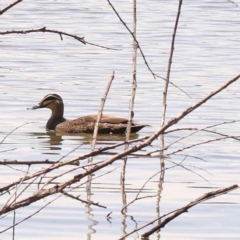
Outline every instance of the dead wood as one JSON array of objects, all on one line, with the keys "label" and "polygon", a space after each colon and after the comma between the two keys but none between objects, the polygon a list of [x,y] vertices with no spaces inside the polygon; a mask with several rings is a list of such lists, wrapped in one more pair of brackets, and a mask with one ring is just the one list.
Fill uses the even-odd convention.
[{"label": "dead wood", "polygon": [[237,185],[232,185],[232,186],[207,193],[191,202],[185,206],[181,208],[174,210],[157,218],[150,222],[136,229],[125,235],[119,239],[117,240],[122,240],[129,236],[130,235],[148,226],[161,219],[166,218],[158,224],[158,225],[146,232],[141,235],[142,238],[148,237],[149,236],[165,226],[168,223],[183,213],[186,212],[192,207],[200,203],[211,199],[219,196],[225,194],[229,193],[231,191],[235,190],[240,187]]},{"label": "dead wood", "polygon": [[2,10],[0,11],[0,15],[1,15],[7,11],[11,8],[18,4],[18,3],[22,2],[22,0],[18,0],[14,2]]},{"label": "dead wood", "polygon": [[[85,177],[111,164],[117,160],[122,158],[145,147],[150,145],[156,138],[166,130],[173,125],[178,123],[182,119],[190,113],[199,107],[204,103],[220,92],[231,84],[239,79],[240,75],[238,75],[227,82],[219,88],[195,104],[191,107],[188,108],[184,111],[178,116],[172,119],[165,125],[158,130],[148,138],[140,144],[132,147],[124,151],[117,154],[92,168],[82,173],[76,175],[65,182],[56,185],[47,189],[40,190],[31,196],[14,203],[10,206],[6,206],[0,210],[0,215],[4,214],[13,210],[21,207],[26,206],[43,198],[63,191],[67,187],[79,181]],[[48,170],[44,169],[42,173],[44,174],[49,171],[51,171],[51,167],[47,169]],[[89,157],[93,152],[89,152],[91,153],[84,155],[84,159],[87,155]],[[69,161],[77,161],[75,159]],[[52,165],[55,167],[60,165],[56,165]],[[83,156],[79,157],[82,158]],[[39,170],[38,175],[40,171]],[[96,155],[96,150],[95,153]]]}]

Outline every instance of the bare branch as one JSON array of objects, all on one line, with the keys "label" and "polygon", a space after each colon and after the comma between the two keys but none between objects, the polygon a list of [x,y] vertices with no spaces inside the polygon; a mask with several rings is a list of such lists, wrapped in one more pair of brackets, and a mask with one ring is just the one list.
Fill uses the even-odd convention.
[{"label": "bare branch", "polygon": [[[95,156],[103,152],[123,145],[127,143],[125,141],[111,146],[104,147],[84,155],[82,155],[72,159],[64,161],[64,162],[55,163],[55,164],[49,167],[42,170],[36,172],[32,174],[25,177],[24,180],[25,181],[37,176],[47,173],[53,170],[69,164],[77,161],[86,159],[87,158]],[[21,178],[16,181],[4,187],[0,188],[0,192],[7,191],[13,186],[20,183],[22,180],[22,178]],[[148,138],[149,136],[141,138],[138,139],[130,140],[129,143],[139,142],[144,140]]]},{"label": "bare branch", "polygon": [[177,13],[174,29],[172,37],[171,48],[168,65],[167,75],[166,79],[165,86],[163,93],[163,103],[162,120],[162,126],[164,125],[166,116],[167,102],[167,97],[168,87],[170,79],[171,68],[173,56],[175,40],[178,24],[180,16],[182,3],[182,0],[179,0],[178,12]]},{"label": "bare branch", "polygon": [[11,8],[18,4],[18,3],[22,2],[22,0],[18,0],[14,2],[2,10],[0,11],[0,15],[1,15],[7,11]]},{"label": "bare branch", "polygon": [[235,190],[240,187],[237,185],[232,185],[232,186],[214,191],[208,193],[203,195],[203,196],[191,202],[187,205],[179,209],[174,210],[157,218],[150,222],[136,229],[125,235],[119,239],[117,240],[122,240],[129,236],[130,235],[148,226],[153,224],[155,222],[160,220],[161,219],[167,217],[165,216],[170,216],[167,218],[155,227],[150,230],[142,235],[142,238],[150,235],[161,228],[162,228],[169,222],[178,216],[185,212],[187,212],[188,209],[204,201],[217,197],[221,195],[226,194],[231,191]]},{"label": "bare branch", "polygon": [[[46,160],[40,161],[26,161],[10,160],[2,160],[4,161],[0,161],[0,165],[33,165],[48,164],[54,164],[57,162],[55,161]],[[76,162],[74,163],[70,163],[70,165],[79,165]]]},{"label": "bare branch", "polygon": [[[153,76],[155,80],[156,78],[156,74],[152,71],[150,67],[142,50],[138,41],[131,30],[129,28],[127,25],[120,16],[119,14],[110,1],[111,0],[107,0],[109,4],[119,19],[131,35],[135,41],[136,42],[141,54],[145,64],[146,65],[148,69],[151,73]],[[165,79],[159,76],[157,76],[163,79]]]},{"label": "bare branch", "polygon": [[107,96],[111,86],[113,79],[114,81],[115,74],[114,76],[114,71],[113,71],[110,77],[105,93],[102,99],[101,100],[101,104],[98,114],[94,129],[93,138],[91,148],[92,152],[95,148],[95,146],[97,138],[98,131],[99,125],[99,123],[101,119],[103,110]]},{"label": "bare branch", "polygon": [[231,3],[237,7],[239,8],[239,6],[235,1],[231,0],[226,0]]},{"label": "bare branch", "polygon": [[[217,197],[221,195],[226,194],[231,191],[236,190],[238,187],[238,185],[232,185],[232,186],[222,189],[220,189],[215,191],[209,192],[191,202],[185,206],[181,208],[174,211],[170,216],[166,218],[159,224],[147,232],[146,232],[143,234],[142,235],[143,239],[145,237],[151,236],[150,235],[162,228],[168,223],[183,213],[187,212],[188,210],[189,209],[198,204],[213,198]],[[164,216],[160,217],[163,218]]]},{"label": "bare branch", "polygon": [[120,49],[115,49],[99,45],[91,43],[85,41],[84,37],[80,37],[76,35],[71,34],[61,31],[50,29],[45,28],[47,27],[43,27],[38,29],[22,30],[16,30],[0,32],[0,35],[18,34],[22,34],[37,33],[41,32],[43,33],[48,32],[46,33],[51,33],[58,34],[60,36],[61,40],[63,40],[62,36],[67,36],[72,38],[80,42],[85,45],[87,44],[103,48],[113,50],[118,50]]},{"label": "bare branch", "polygon": [[33,123],[35,122],[27,122],[29,123],[25,123],[15,128],[11,131],[4,137],[0,143],[0,146],[5,140],[5,139],[15,131],[23,126]]},{"label": "bare branch", "polygon": [[91,201],[92,202],[88,202],[84,200],[79,198],[80,197],[76,197],[71,194],[68,193],[64,191],[62,191],[63,195],[64,195],[71,198],[86,204],[89,205],[93,205],[99,207],[107,209],[105,208],[108,208],[104,206],[99,204],[100,203],[95,203]]},{"label": "bare branch", "polygon": [[227,136],[223,137],[221,137],[209,140],[208,140],[194,144],[190,145],[174,151],[168,154],[169,155],[175,154],[179,152],[181,152],[187,149],[189,149],[193,147],[209,143],[213,142],[218,141],[224,140],[230,138]]}]

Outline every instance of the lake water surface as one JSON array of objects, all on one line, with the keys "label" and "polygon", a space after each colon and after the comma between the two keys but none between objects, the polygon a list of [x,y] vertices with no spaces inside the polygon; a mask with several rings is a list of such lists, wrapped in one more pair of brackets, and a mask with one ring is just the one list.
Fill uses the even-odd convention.
[{"label": "lake water surface", "polygon": [[[88,153],[91,148],[89,136],[59,136],[46,132],[45,125],[50,114],[49,110],[27,111],[27,108],[37,104],[47,93],[57,93],[63,97],[65,105],[65,116],[72,119],[97,112],[111,73],[115,70],[115,77],[105,105],[105,113],[127,117],[132,83],[132,38],[106,1],[48,0],[25,0],[1,16],[0,31],[33,29],[45,27],[78,35],[89,42],[118,50],[110,50],[90,45],[84,45],[71,38],[49,33],[35,33],[24,35],[0,35],[0,141],[14,129],[24,124],[8,136],[1,145],[1,160],[38,161],[46,159],[56,161],[78,147],[68,158]],[[240,142],[233,139],[226,139],[191,148],[172,156],[165,161],[166,168],[174,167],[166,170],[162,190],[159,187],[159,173],[151,179],[140,196],[152,196],[137,201],[128,207],[124,215],[121,211],[123,204],[120,181],[121,164],[120,160],[95,174],[95,177],[117,168],[115,171],[93,180],[91,200],[107,207],[107,209],[92,206],[88,208],[84,203],[62,196],[36,215],[16,227],[14,236],[16,240],[36,239],[60,240],[67,239],[80,239],[109,240],[118,239],[125,234],[168,212],[181,207],[210,191],[240,183],[240,163],[239,156]],[[235,76],[240,73],[240,30],[240,8],[229,1],[195,1],[187,0],[183,2],[176,40],[171,76],[171,81],[189,94],[191,98],[170,84],[168,94],[167,121],[176,116]],[[191,240],[240,239],[239,219],[240,213],[240,189],[199,205],[174,220],[157,234],[152,235],[149,239],[171,240]],[[172,34],[179,1],[139,0],[137,4],[137,38],[151,68],[157,75],[166,76]],[[137,80],[138,84],[135,102],[134,120],[140,123],[150,125],[134,136],[139,138],[153,134],[160,126],[162,110],[162,94],[165,84],[160,78],[154,79],[138,52]],[[240,85],[239,80],[171,128],[202,128],[219,123],[236,120],[240,120],[240,100],[239,93]],[[160,170],[160,159],[143,157],[128,159],[126,174],[126,202],[134,199],[139,190],[147,180]],[[1,187],[25,175],[28,166],[0,165]],[[169,147],[165,155],[192,144],[216,138],[215,134],[200,132]],[[132,30],[132,1],[114,0],[112,3],[128,26]],[[16,211],[16,223],[33,213],[53,199],[56,195]],[[218,126],[211,129],[229,135],[240,136],[240,122]],[[189,134],[191,131],[177,131],[165,136],[165,144],[167,145]],[[1,219],[0,225],[1,231],[13,224],[13,213],[9,213]],[[118,143],[121,139],[110,137],[98,139],[97,147]],[[86,189],[84,185],[72,193],[86,200]],[[145,151],[153,151],[159,148],[159,140],[155,140]],[[1,239],[12,239],[12,229],[1,234]],[[143,229],[137,234],[130,235],[127,239],[137,239],[148,229]],[[37,165],[30,168],[30,174],[46,166]],[[3,0],[0,4],[0,10],[13,1]],[[9,196],[5,194],[0,199],[1,207],[5,203]],[[38,187],[32,186],[26,194],[33,194]],[[109,156],[102,155],[93,161],[106,160]],[[184,160],[183,164],[189,171],[174,164]],[[112,211],[110,221],[105,217]],[[73,173],[60,179],[67,180]]]}]

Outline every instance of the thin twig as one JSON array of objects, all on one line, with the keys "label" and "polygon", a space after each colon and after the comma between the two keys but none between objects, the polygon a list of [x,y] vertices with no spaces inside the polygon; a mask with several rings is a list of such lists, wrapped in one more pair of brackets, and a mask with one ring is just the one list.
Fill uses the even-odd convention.
[{"label": "thin twig", "polygon": [[15,128],[11,131],[4,137],[0,143],[0,146],[5,140],[5,139],[15,131],[20,128],[24,126],[35,122],[27,122],[29,123],[25,123]]},{"label": "thin twig", "polygon": [[111,75],[106,89],[103,97],[101,100],[101,103],[97,118],[94,129],[93,138],[91,146],[91,150],[94,151],[97,138],[98,131],[99,127],[99,124],[101,120],[103,110],[107,96],[111,86],[112,82],[114,79],[115,75],[114,74],[114,70]]},{"label": "thin twig", "polygon": [[[43,209],[59,198],[63,196],[63,194],[61,194],[59,195],[39,209],[32,214],[22,220],[17,223],[13,224],[15,225],[10,226],[7,228],[1,231],[0,232],[1,233],[5,232],[10,229],[16,226],[29,219],[38,213]],[[113,169],[108,172],[93,178],[94,179],[96,179],[105,175],[116,170],[118,168],[115,168]],[[67,190],[69,191],[65,191],[65,193],[73,190],[79,187],[79,186],[75,186],[77,187],[73,187],[69,189]],[[81,186],[87,182],[85,182],[79,185]]]},{"label": "thin twig", "polygon": [[[94,151],[84,155],[79,156],[75,158],[62,162],[56,163],[51,166],[38,171],[32,174],[25,177],[24,180],[25,181],[37,176],[41,176],[41,175],[64,166],[74,162],[98,155],[103,152],[106,151],[113,149],[126,144],[125,140],[124,142],[118,143],[114,145],[105,147]],[[16,181],[4,187],[0,188],[0,192],[7,191],[13,186],[20,183],[22,180],[22,178],[21,178]],[[149,136],[145,137],[143,137],[138,139],[130,140],[129,143],[140,142],[140,141],[143,142],[144,140],[149,138]]]},{"label": "thin twig", "polygon": [[[0,165],[33,165],[48,164],[55,164],[56,162],[57,161],[44,160],[40,161],[42,160],[38,161],[37,160],[35,161],[26,161],[10,160],[6,159],[2,161],[0,161]],[[76,163],[71,163],[68,165],[79,165]]]},{"label": "thin twig", "polygon": [[[130,137],[132,124],[133,123],[134,111],[133,112],[137,85],[136,75],[137,67],[136,63],[137,61],[137,50],[138,46],[136,40],[135,42],[136,37],[137,25],[137,15],[136,0],[133,0],[133,37],[134,35],[133,42],[133,56],[132,60],[133,64],[132,73],[132,90],[131,97],[129,105],[129,114],[126,132],[125,135],[125,141],[128,142]],[[125,157],[122,162],[121,177],[121,188],[123,203],[123,205],[126,205],[126,199],[125,184],[125,180],[127,161],[127,157]],[[129,145],[130,144],[126,143],[124,149],[128,149]]]},{"label": "thin twig", "polygon": [[43,27],[38,29],[22,30],[15,30],[0,32],[0,35],[17,34],[22,34],[37,33],[41,32],[43,33],[47,32],[48,33],[52,33],[57,34],[59,35],[61,40],[63,40],[62,36],[67,36],[72,38],[80,42],[85,45],[87,44],[103,48],[113,50],[118,50],[120,49],[115,49],[99,45],[91,43],[85,41],[84,37],[80,37],[76,35],[70,34],[66,32],[50,29],[45,28],[47,27]]},{"label": "thin twig", "polygon": [[22,2],[22,0],[18,0],[14,2],[2,10],[0,11],[0,15],[1,15],[7,11],[11,8],[15,6],[17,4],[21,2]]},{"label": "thin twig", "polygon": [[231,0],[226,0],[231,3],[237,7],[239,8],[239,5],[235,2]]},{"label": "thin twig", "polygon": [[171,133],[171,132],[187,130],[190,131],[196,131],[192,133],[191,133],[176,140],[168,145],[164,150],[166,150],[171,146],[176,143],[193,135],[199,132],[204,131],[208,132],[222,136],[229,137],[227,138],[232,138],[239,141],[240,139],[239,140],[236,136],[232,136],[216,132],[216,131],[207,130],[207,129],[221,125],[227,124],[235,122],[237,122],[240,120],[235,120],[233,121],[225,122],[212,125],[199,129],[197,128],[181,128],[175,129],[168,131],[165,132],[165,134]]},{"label": "thin twig", "polygon": [[[137,44],[137,48],[138,47],[143,58],[144,62],[148,69],[151,73],[153,75],[154,79],[156,78],[155,74],[151,69],[142,50],[138,41],[131,30],[129,28],[127,25],[120,16],[119,14],[113,5],[110,1],[111,0],[107,0],[109,4],[119,19],[131,35]],[[163,78],[159,76],[160,78],[165,79]]]},{"label": "thin twig", "polygon": [[189,149],[193,147],[209,143],[213,142],[218,141],[224,140],[230,138],[228,137],[219,137],[221,138],[217,138],[209,140],[208,140],[194,144],[190,145],[174,151],[169,153],[168,154],[168,155],[172,155],[177,153],[180,152],[185,151],[183,150]]},{"label": "thin twig", "polygon": [[175,23],[174,29],[172,37],[171,47],[169,59],[168,64],[167,74],[164,91],[163,92],[163,103],[162,120],[162,127],[165,123],[166,115],[167,103],[167,99],[168,87],[170,79],[171,68],[173,56],[174,48],[175,41],[178,24],[181,12],[182,0],[179,0],[178,10]]},{"label": "thin twig", "polygon": [[81,202],[89,205],[93,205],[101,208],[105,208],[105,209],[108,207],[98,204],[100,203],[95,203],[91,201],[92,202],[88,202],[84,200],[79,198],[80,197],[76,197],[71,194],[68,193],[64,191],[62,191],[63,195],[64,195],[71,198]]},{"label": "thin twig", "polygon": [[189,209],[198,204],[211,199],[217,197],[221,195],[226,194],[231,191],[236,190],[238,187],[238,185],[232,185],[232,186],[222,189],[217,190],[215,191],[209,192],[191,202],[185,206],[179,209],[175,210],[173,214],[166,218],[159,224],[143,234],[142,235],[143,239],[145,237],[151,236],[150,235],[162,228],[168,223],[183,213],[187,212],[188,210]]},{"label": "thin twig", "polygon": [[[132,123],[133,121],[134,113],[133,108],[134,110],[134,102],[136,93],[137,85],[137,81],[136,77],[137,71],[137,52],[138,44],[135,39],[136,39],[137,25],[137,15],[136,0],[134,0],[133,3],[133,37],[134,35],[133,42],[133,56],[132,61],[133,61],[132,80],[132,90],[130,102],[129,107],[129,114],[127,127],[126,136],[126,141],[129,141],[129,137],[130,137]],[[129,145],[125,145],[126,149],[128,146]]]},{"label": "thin twig", "polygon": [[134,199],[127,204],[127,205],[122,208],[121,212],[126,208],[137,200],[141,199],[139,198],[138,198],[140,194],[148,182],[162,171],[161,169],[160,171],[157,171],[159,172],[153,174],[150,178],[149,177],[147,181],[145,181],[145,182],[139,190]]},{"label": "thin twig", "polygon": [[[142,237],[147,236],[145,237],[150,236],[147,234],[151,234],[154,232],[165,226],[167,223],[181,214],[185,212],[190,208],[204,201],[208,200],[212,198],[217,197],[223,194],[227,194],[229,192],[234,190],[238,188],[238,185],[233,185],[227,188],[221,189],[220,189],[216,191],[213,191],[203,195],[203,196],[191,202],[187,205],[186,206],[179,209],[174,210],[157,218],[150,222],[136,229],[125,235],[119,239],[117,240],[122,240],[134,233],[137,232],[142,229],[147,227],[147,226],[151,225],[155,222],[167,216],[169,216],[168,218],[167,218],[158,225],[150,232],[148,232],[142,235]],[[171,216],[168,215],[172,214]],[[160,228],[159,227],[160,224]]]},{"label": "thin twig", "polygon": [[85,39],[84,41],[84,37],[78,37],[77,35],[73,35],[68,33],[56,30],[48,29],[46,27],[42,27],[42,28],[26,30],[14,30],[2,32],[0,32],[0,35],[17,34],[23,34],[36,33],[41,32],[46,33],[44,32],[59,34],[60,36],[64,35],[75,39],[80,42],[84,44],[86,44]]}]

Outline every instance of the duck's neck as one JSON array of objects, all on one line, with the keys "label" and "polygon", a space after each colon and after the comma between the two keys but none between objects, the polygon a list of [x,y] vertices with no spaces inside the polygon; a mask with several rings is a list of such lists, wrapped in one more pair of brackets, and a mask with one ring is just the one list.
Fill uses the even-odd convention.
[{"label": "duck's neck", "polygon": [[51,107],[52,113],[52,114],[46,125],[47,129],[51,130],[55,130],[56,126],[61,123],[67,120],[63,117],[64,111],[64,105],[62,104],[57,106],[56,106],[52,108]]}]

